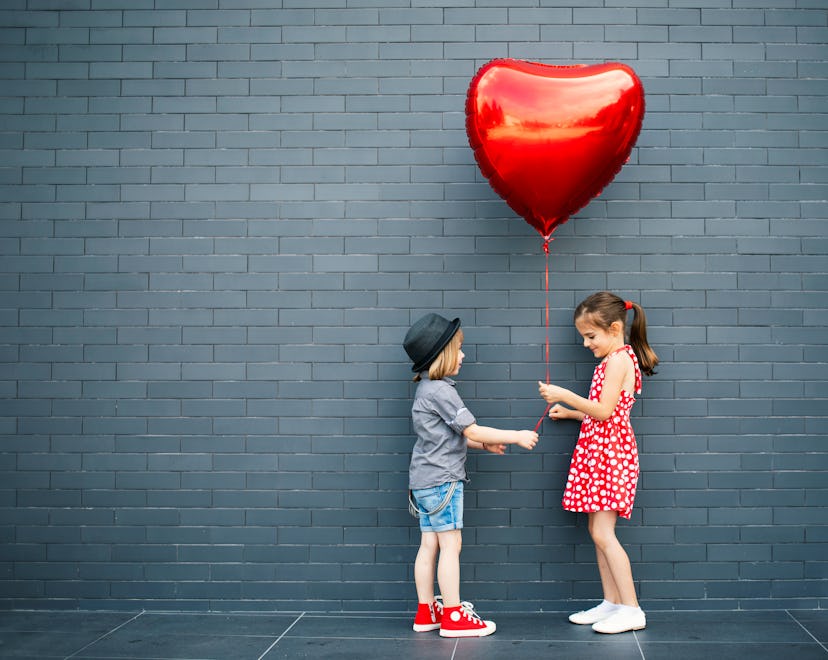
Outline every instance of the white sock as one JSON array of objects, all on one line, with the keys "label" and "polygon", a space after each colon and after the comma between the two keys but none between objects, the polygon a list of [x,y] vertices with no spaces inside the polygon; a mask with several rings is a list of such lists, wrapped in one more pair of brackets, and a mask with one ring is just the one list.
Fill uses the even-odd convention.
[{"label": "white sock", "polygon": [[626,611],[630,613],[634,613],[641,612],[641,608],[639,607],[628,606],[621,604],[614,606],[618,608],[622,611]]},{"label": "white sock", "polygon": [[620,606],[605,599],[600,603],[600,604],[591,609],[594,611],[600,612],[607,611],[611,611]]}]

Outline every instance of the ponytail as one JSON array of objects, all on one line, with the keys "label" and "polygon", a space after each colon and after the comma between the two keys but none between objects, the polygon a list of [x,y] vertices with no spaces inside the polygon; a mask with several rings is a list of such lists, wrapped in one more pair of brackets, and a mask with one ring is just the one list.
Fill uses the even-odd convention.
[{"label": "ponytail", "polygon": [[647,341],[646,322],[646,316],[642,307],[636,303],[632,302],[630,307],[633,311],[633,319],[630,329],[629,337],[631,346],[638,359],[639,365],[641,369],[646,375],[651,376],[655,374],[655,368],[659,362],[658,357]]}]

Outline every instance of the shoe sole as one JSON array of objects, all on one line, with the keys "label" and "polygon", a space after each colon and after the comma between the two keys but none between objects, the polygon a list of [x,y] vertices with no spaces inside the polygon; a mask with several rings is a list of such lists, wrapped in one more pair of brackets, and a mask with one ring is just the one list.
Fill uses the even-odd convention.
[{"label": "shoe sole", "polygon": [[569,622],[576,625],[592,625],[601,621],[609,617],[603,617],[601,618],[592,618],[588,620],[574,620],[571,618],[569,618]]},{"label": "shoe sole", "polygon": [[642,630],[646,628],[646,624],[644,625],[631,627],[620,630],[613,630],[609,631],[597,630],[593,628],[594,631],[603,634],[618,634],[626,632]]},{"label": "shoe sole", "polygon": [[437,630],[441,628],[441,624],[438,623],[434,624],[413,624],[413,630],[416,632],[427,632]]},{"label": "shoe sole", "polygon": [[496,631],[496,627],[492,629],[470,630],[446,631],[441,629],[439,633],[441,637],[452,638],[457,638],[480,637],[491,635]]}]

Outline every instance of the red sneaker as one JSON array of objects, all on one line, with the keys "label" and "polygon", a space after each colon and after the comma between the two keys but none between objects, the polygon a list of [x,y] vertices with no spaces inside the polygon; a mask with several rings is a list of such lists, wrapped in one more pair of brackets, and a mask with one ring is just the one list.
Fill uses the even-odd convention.
[{"label": "red sneaker", "polygon": [[443,605],[439,596],[431,604],[419,603],[413,626],[413,630],[417,632],[423,632],[436,630],[441,627],[441,621],[443,613]]},{"label": "red sneaker", "polygon": [[496,624],[492,621],[484,621],[475,613],[472,604],[464,601],[460,606],[444,609],[440,629],[440,636],[453,638],[462,637],[480,637],[490,635],[496,631]]}]

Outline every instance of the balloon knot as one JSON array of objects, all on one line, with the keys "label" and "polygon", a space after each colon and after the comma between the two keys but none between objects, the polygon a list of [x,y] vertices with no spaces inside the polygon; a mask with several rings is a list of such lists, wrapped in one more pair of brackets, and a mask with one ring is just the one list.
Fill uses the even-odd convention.
[{"label": "balloon knot", "polygon": [[551,234],[548,235],[543,237],[544,241],[543,243],[543,247],[544,253],[548,255],[549,253],[549,243],[554,239]]}]

